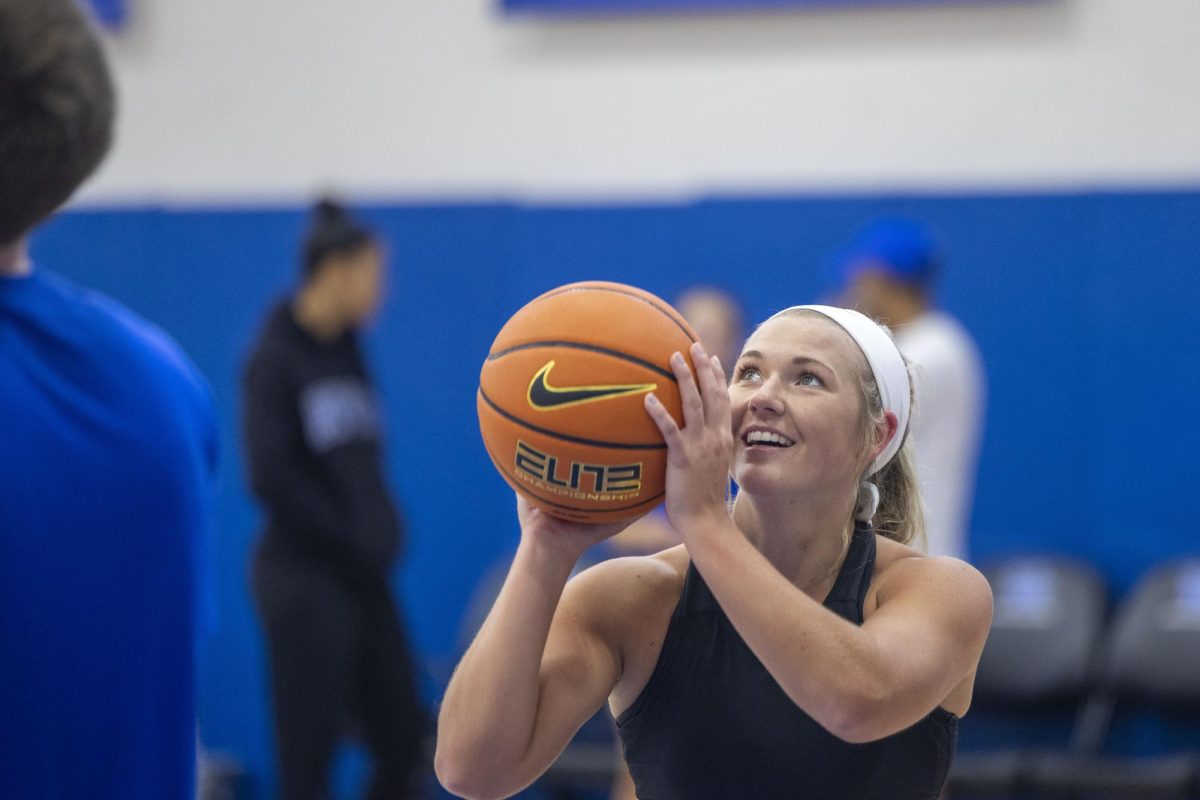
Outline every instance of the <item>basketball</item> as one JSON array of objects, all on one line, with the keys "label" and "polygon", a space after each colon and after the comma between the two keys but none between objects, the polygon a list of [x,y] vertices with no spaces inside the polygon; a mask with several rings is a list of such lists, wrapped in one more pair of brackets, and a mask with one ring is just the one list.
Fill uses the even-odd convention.
[{"label": "basketball", "polygon": [[678,350],[691,363],[689,348],[697,337],[684,318],[665,301],[639,288],[612,282],[583,282],[566,285],[542,294],[514,314],[497,334],[482,368],[477,396],[477,409],[482,437],[493,463],[507,482],[536,506],[558,518],[586,522],[620,521],[644,514],[664,500],[667,445],[643,405],[645,396],[653,391],[679,425],[683,424],[679,392],[668,358]]}]

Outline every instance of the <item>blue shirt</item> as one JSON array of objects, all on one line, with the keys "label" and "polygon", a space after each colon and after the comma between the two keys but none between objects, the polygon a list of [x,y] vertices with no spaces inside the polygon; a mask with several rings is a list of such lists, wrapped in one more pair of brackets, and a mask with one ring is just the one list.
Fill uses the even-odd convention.
[{"label": "blue shirt", "polygon": [[113,301],[42,271],[29,276],[0,278],[0,794],[31,800],[46,798],[120,798],[124,800],[191,798],[194,792],[195,708],[195,640],[199,565],[212,497],[216,459],[216,424],[211,398],[205,382],[177,345],[156,328]]}]

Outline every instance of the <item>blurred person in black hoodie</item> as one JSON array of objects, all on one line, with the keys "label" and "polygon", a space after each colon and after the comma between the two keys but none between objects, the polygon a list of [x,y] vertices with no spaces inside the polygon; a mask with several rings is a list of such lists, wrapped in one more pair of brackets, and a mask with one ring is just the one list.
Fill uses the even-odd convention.
[{"label": "blurred person in black hoodie", "polygon": [[384,261],[381,245],[373,233],[330,200],[317,205],[302,252],[302,286],[272,311],[245,369],[244,432],[253,491],[265,508],[268,521],[253,563],[253,586],[268,640],[282,800],[313,800],[326,796],[330,761],[342,735],[359,735],[372,755],[375,769],[367,796],[373,800],[414,797],[424,718],[417,696],[407,639],[389,585],[389,575],[403,544],[403,523],[389,495],[382,469],[380,412],[355,331],[374,316],[383,295]]}]

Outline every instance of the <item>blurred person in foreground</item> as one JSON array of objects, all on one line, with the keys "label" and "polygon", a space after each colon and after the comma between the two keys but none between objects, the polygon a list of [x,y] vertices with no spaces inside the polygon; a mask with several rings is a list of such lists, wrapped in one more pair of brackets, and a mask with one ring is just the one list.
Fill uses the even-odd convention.
[{"label": "blurred person in foreground", "polygon": [[207,385],[185,354],[166,334],[109,298],[83,289],[30,260],[27,243],[33,230],[62,205],[102,162],[110,146],[115,114],[114,88],[100,44],[74,0],[0,0],[0,350],[0,484],[5,492],[0,507],[0,795],[27,800],[118,798],[125,800],[182,800],[195,794],[195,674],[200,552],[209,523],[217,453],[215,414]]},{"label": "blurred person in foreground", "polygon": [[377,236],[332,201],[323,201],[315,209],[302,253],[302,286],[272,310],[245,371],[244,430],[252,487],[267,512],[267,525],[254,562],[253,583],[268,642],[283,800],[312,800],[327,797],[327,775],[336,745],[346,734],[360,735],[375,761],[369,799],[414,797],[420,765],[424,715],[419,704],[407,638],[388,581],[402,546],[403,524],[386,486],[382,465],[382,420],[356,332],[375,315],[383,296],[384,258]]},{"label": "blurred person in foreground", "polygon": [[928,554],[966,558],[967,538],[982,432],[986,388],[983,363],[976,345],[960,321],[934,306],[934,287],[945,260],[934,234],[925,225],[906,219],[882,218],[866,226],[834,258],[834,266],[844,283],[844,304],[888,325],[894,332],[897,346],[913,366],[917,411],[911,423],[917,473],[926,507],[926,527]]}]

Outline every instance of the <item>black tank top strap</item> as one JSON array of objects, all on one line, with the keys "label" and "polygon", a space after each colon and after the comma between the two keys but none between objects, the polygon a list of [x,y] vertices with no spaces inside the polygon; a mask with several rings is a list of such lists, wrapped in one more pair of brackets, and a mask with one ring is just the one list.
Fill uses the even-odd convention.
[{"label": "black tank top strap", "polygon": [[863,609],[866,595],[873,575],[876,552],[875,536],[871,527],[866,524],[858,524],[853,532],[846,555],[834,585],[826,599],[824,605],[842,617],[857,624],[863,624]]},{"label": "black tank top strap", "polygon": [[689,561],[682,592],[680,599],[673,614],[673,619],[683,616],[711,612],[718,610],[719,606],[711,591],[695,566],[694,562]]}]

